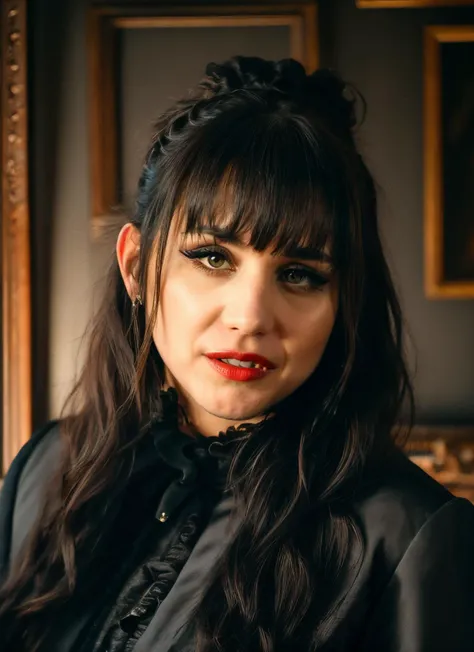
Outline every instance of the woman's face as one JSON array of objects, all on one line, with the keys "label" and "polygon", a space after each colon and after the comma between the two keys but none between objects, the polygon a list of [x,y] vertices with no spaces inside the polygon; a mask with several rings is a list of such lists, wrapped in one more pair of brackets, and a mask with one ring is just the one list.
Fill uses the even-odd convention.
[{"label": "woman's face", "polygon": [[[335,321],[338,302],[337,280],[328,254],[305,250],[286,252],[285,256],[272,254],[271,250],[258,252],[228,232],[215,231],[198,234],[184,235],[180,232],[170,233],[164,258],[158,311],[153,334],[155,344],[165,364],[168,384],[176,388],[190,420],[199,431],[206,435],[213,435],[237,423],[257,421],[273,406],[296,390],[315,370],[325,349]],[[146,306],[151,307],[155,280],[155,266],[152,258],[149,270]]]}]

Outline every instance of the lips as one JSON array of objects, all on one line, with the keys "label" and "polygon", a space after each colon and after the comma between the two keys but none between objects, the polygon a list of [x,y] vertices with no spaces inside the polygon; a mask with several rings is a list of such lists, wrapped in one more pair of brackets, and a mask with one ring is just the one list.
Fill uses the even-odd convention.
[{"label": "lips", "polygon": [[266,376],[271,370],[275,369],[276,365],[263,356],[253,353],[245,353],[233,351],[208,352],[206,355],[210,363],[216,371],[229,380],[242,381],[258,380]]}]

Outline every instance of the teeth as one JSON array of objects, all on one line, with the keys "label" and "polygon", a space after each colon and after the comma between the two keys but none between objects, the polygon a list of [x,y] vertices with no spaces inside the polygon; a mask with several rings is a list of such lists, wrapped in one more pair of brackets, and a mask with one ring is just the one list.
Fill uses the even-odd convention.
[{"label": "teeth", "polygon": [[231,365],[239,367],[250,368],[255,367],[255,364],[252,362],[241,361],[234,359],[223,359],[223,363],[224,362]]},{"label": "teeth", "polygon": [[255,363],[251,361],[241,361],[234,359],[222,359],[223,362],[234,366],[246,368],[253,368],[260,369],[266,371],[267,371],[267,368],[259,364]]}]

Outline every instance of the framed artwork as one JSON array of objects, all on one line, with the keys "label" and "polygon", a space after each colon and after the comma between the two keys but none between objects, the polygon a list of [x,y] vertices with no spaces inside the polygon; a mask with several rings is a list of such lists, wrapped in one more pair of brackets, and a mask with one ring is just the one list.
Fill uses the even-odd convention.
[{"label": "framed artwork", "polygon": [[225,60],[237,54],[276,59],[292,57],[300,61],[311,71],[318,66],[317,17],[316,2],[277,6],[265,5],[229,6],[151,7],[138,10],[133,7],[93,7],[89,13],[90,101],[92,236],[100,236],[129,210],[154,120],[173,100],[182,96],[199,81],[208,62]]},{"label": "framed artwork", "polygon": [[425,228],[425,287],[428,298],[474,298],[474,25],[468,26],[430,26],[425,28],[424,39],[424,163],[425,183],[424,196]]},{"label": "framed artwork", "polygon": [[441,7],[466,6],[470,5],[474,6],[474,0],[356,0],[357,7],[362,8],[424,8]]},{"label": "framed artwork", "polygon": [[32,407],[31,385],[30,264],[30,237],[28,187],[27,113],[26,26],[26,0],[4,0],[1,5],[0,27],[1,87],[1,136],[0,140],[2,180],[1,193],[1,297],[2,301],[1,316],[2,336],[1,340],[2,392],[1,415],[1,459],[0,478],[5,473],[18,450],[31,437]]}]

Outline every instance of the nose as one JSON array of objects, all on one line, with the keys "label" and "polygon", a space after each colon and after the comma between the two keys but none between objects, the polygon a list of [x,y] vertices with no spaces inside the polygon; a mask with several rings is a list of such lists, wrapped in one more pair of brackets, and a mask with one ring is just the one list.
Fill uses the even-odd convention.
[{"label": "nose", "polygon": [[248,274],[237,273],[231,284],[226,287],[221,318],[224,325],[231,330],[239,330],[242,334],[254,336],[267,334],[275,327],[275,298],[272,291],[271,281],[262,273],[256,272]]}]

